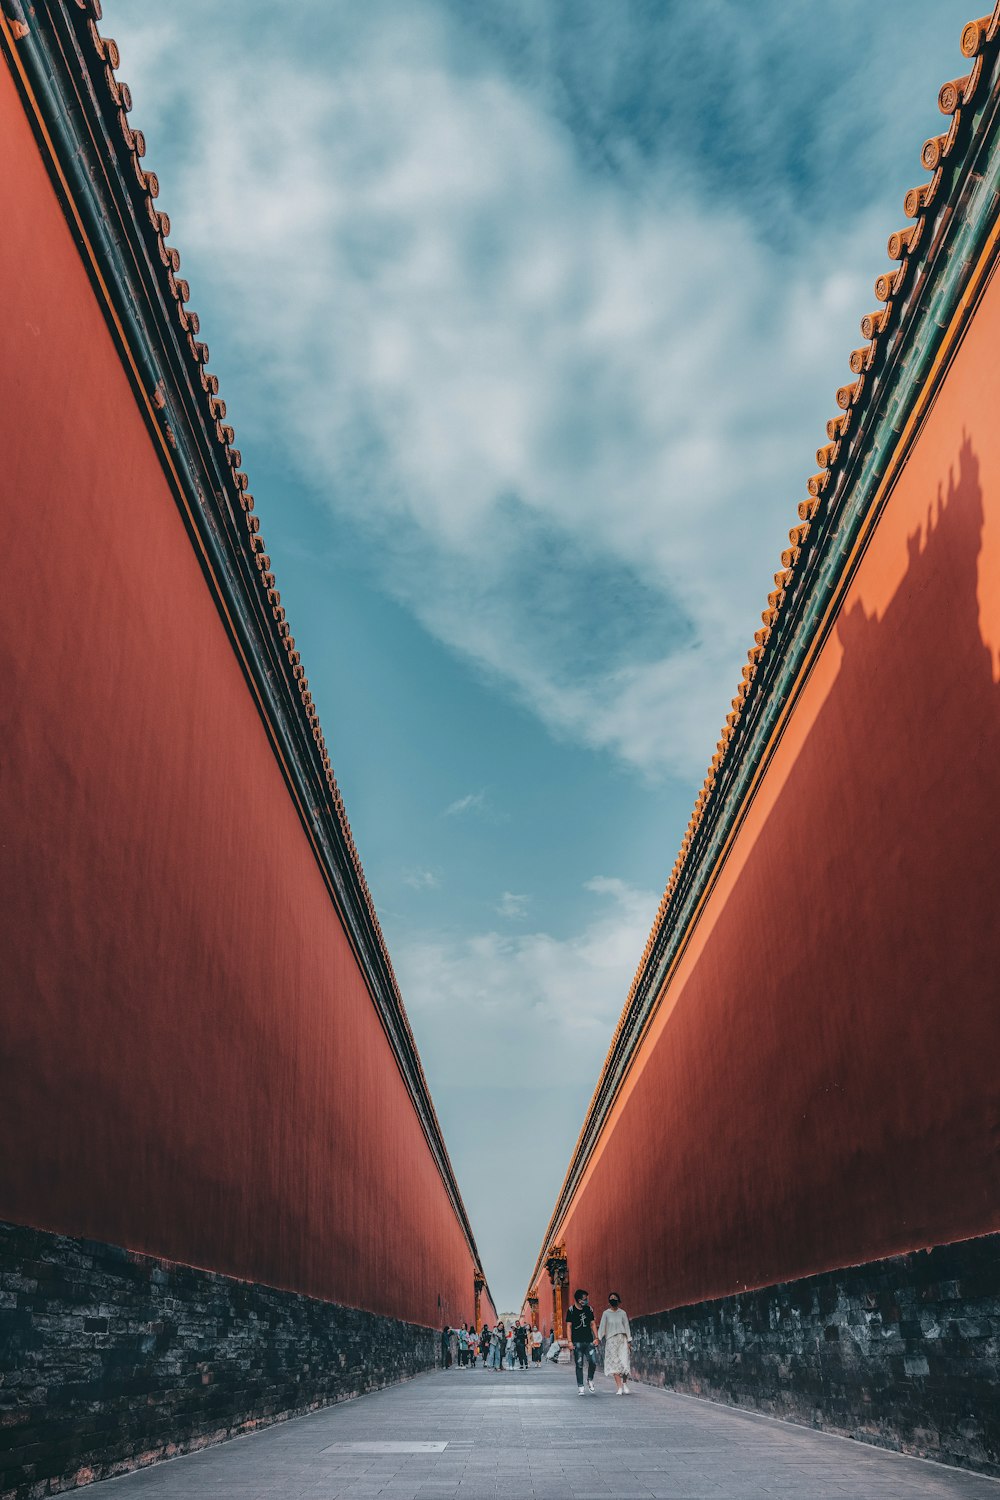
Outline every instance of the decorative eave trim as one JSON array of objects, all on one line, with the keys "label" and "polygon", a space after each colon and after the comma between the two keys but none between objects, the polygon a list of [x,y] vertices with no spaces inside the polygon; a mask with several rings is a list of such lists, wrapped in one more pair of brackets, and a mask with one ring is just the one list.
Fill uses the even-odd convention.
[{"label": "decorative eave trim", "polygon": [[971,67],[966,75],[942,85],[937,101],[950,126],[924,144],[920,161],[931,178],[905,194],[904,211],[915,223],[889,237],[888,256],[899,264],[876,279],[875,296],[884,306],[862,318],[861,331],[868,343],[849,357],[853,379],[836,392],[838,414],[827,423],[827,441],[816,454],[819,472],[810,477],[754,642],[618,1024],[532,1274],[529,1291],[538,1281],[549,1244],[557,1238],[616,1098],[723,864],[851,580],[876,522],[998,257],[1000,189],[1000,6],[962,28],[961,48]]},{"label": "decorative eave trim", "polygon": [[242,461],[215,376],[207,370],[209,355],[180,270],[180,255],[167,241],[171,221],[154,206],[160,188],[155,174],[145,168],[146,138],[128,122],[132,92],[115,74],[120,60],[116,42],[99,34],[100,0],[55,0],[43,7],[29,7],[20,0],[1,0],[0,41],[66,216],[98,296],[205,575],[260,712],[293,801],[352,946],[476,1267],[480,1259],[344,807],[305,672],[275,583]]}]

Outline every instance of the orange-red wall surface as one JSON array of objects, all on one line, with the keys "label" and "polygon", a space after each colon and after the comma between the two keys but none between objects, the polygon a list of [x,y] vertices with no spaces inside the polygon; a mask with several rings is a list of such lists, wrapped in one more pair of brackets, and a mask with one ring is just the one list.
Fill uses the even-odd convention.
[{"label": "orange-red wall surface", "polygon": [[[1000,1229],[1000,900],[997,874],[1000,780],[1000,282],[994,278],[890,498],[840,612],[675,974],[557,1238],[566,1241],[571,1285],[586,1284],[596,1300],[614,1285],[637,1315]],[[551,1289],[543,1277],[541,1308],[551,1310]]]},{"label": "orange-red wall surface", "polygon": [[0,493],[5,541],[0,668],[2,1049],[0,1218],[100,1240],[434,1326],[473,1317],[472,1259],[356,961],[308,845],[263,726],[199,566],[6,69],[0,69],[0,301]]}]

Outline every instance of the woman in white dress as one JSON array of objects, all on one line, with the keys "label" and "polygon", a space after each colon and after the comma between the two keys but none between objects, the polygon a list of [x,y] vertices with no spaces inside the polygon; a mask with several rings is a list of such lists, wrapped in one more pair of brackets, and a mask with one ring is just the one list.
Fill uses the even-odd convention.
[{"label": "woman in white dress", "polygon": [[628,1317],[621,1305],[621,1300],[618,1292],[610,1292],[609,1305],[602,1314],[597,1337],[604,1342],[604,1374],[613,1376],[616,1386],[616,1395],[629,1394],[631,1332]]}]

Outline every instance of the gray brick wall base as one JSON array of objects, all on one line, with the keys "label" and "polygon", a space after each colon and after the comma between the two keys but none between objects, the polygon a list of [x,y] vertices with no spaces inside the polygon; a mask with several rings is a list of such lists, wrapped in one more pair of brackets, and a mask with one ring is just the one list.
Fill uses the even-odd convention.
[{"label": "gray brick wall base", "polygon": [[1000,1236],[996,1234],[835,1271],[634,1320],[633,1364],[638,1377],[647,1382],[848,1436],[872,1444],[993,1475],[1000,1475]]},{"label": "gray brick wall base", "polygon": [[440,1336],[428,1328],[115,1248],[0,1222],[0,1500],[34,1500],[133,1469],[408,1378],[435,1365]]}]

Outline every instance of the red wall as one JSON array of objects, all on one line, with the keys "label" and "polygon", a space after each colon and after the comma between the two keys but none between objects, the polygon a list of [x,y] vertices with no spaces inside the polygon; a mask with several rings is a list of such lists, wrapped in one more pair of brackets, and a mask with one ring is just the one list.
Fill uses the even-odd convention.
[{"label": "red wall", "polygon": [[0,926],[3,1001],[0,1217],[85,1236],[436,1326],[473,1317],[472,1258],[204,580],[6,71],[0,69],[0,299],[0,454],[4,527],[3,638],[0,642],[0,770],[3,814]]},{"label": "red wall", "polygon": [[[614,1284],[636,1315],[1000,1228],[1000,917],[997,874],[1000,795],[1000,284],[987,293],[877,528],[836,626],[805,689],[564,1224],[571,1284],[586,1283],[598,1299]],[[540,1305],[552,1306],[546,1277]]]}]

